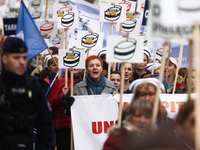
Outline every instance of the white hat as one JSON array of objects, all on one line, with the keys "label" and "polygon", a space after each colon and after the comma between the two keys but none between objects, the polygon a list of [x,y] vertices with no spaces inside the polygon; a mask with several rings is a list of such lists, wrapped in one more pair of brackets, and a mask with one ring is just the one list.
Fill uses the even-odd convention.
[{"label": "white hat", "polygon": [[[159,83],[159,80],[156,78],[141,78],[143,79],[138,79],[133,81],[130,85],[129,87],[129,91],[132,91],[130,92],[135,93],[135,90],[138,85],[144,82],[146,82],[151,83],[157,87]],[[163,91],[165,88],[162,82],[161,85],[161,89],[159,90]]]},{"label": "white hat", "polygon": [[[155,60],[159,60],[161,63],[162,58],[162,54],[161,56],[156,54],[155,56]],[[151,54],[151,59],[154,59],[154,54]]]},{"label": "white hat", "polygon": [[145,47],[143,47],[143,52],[148,58],[149,60],[151,57],[151,50],[150,52],[149,48]]},{"label": "white hat", "polygon": [[146,67],[146,71],[147,70],[151,72],[152,72],[152,69],[155,68],[153,69],[161,67],[161,64],[159,63],[148,63]]},{"label": "white hat", "polygon": [[171,63],[172,63],[177,67],[178,64],[175,58],[171,57],[169,58],[171,59],[169,59]]},{"label": "white hat", "polygon": [[[46,55],[45,59],[44,60],[45,68],[49,67],[48,66],[48,61],[52,58],[51,55]],[[58,56],[56,55],[54,55],[52,56],[58,58]]]}]

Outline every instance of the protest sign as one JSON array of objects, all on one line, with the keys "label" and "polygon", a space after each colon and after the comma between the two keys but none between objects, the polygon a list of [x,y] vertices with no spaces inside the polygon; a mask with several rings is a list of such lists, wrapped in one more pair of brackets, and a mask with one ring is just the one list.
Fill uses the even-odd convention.
[{"label": "protest sign", "polygon": [[84,69],[85,67],[85,51],[81,50],[77,50],[69,51],[64,49],[60,49],[59,52],[59,68],[69,68],[71,67],[79,69]]},{"label": "protest sign", "polygon": [[[103,95],[81,96],[75,96],[75,101],[71,108],[72,116],[72,121],[74,136],[74,142],[76,150],[84,150],[82,149],[93,150],[102,149],[103,145],[106,140],[108,136],[108,130],[110,125],[116,124],[118,117],[118,107],[117,103],[119,103],[120,97],[119,93],[113,97],[110,95]],[[168,115],[171,119],[175,119],[180,108],[187,100],[187,94],[174,94],[176,95],[168,94],[161,94],[160,96],[161,104],[166,108]],[[131,100],[134,94],[123,94],[123,105],[127,105]],[[191,95],[193,99],[196,95]]]},{"label": "protest sign", "polygon": [[143,38],[141,37],[132,38],[134,37],[125,38],[120,36],[108,36],[107,39],[107,56],[109,56],[110,57],[106,57],[106,61],[109,62],[125,62],[138,63],[142,63],[143,61]]},{"label": "protest sign", "polygon": [[3,18],[4,31],[4,35],[9,35],[7,36],[11,35],[15,35],[17,26],[17,20],[19,19],[15,18]]}]

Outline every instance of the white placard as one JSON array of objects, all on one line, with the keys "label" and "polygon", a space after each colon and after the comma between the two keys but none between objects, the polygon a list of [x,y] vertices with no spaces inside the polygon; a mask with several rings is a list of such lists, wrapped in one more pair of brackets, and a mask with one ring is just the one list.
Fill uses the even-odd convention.
[{"label": "white placard", "polygon": [[[61,37],[62,39],[61,35],[53,34],[50,38],[49,40],[52,45],[54,45],[59,48],[61,47],[61,42],[62,40]],[[65,45],[64,41],[66,40],[63,40],[63,48]]]},{"label": "white placard", "polygon": [[66,27],[71,28],[78,28],[79,21],[78,18],[78,11],[71,11],[69,12],[63,11],[60,13],[64,12],[64,14],[63,14],[58,15],[57,13],[57,22],[58,28],[68,28]]},{"label": "white placard", "polygon": [[107,36],[107,48],[106,61],[109,62],[124,62],[139,63],[143,63],[143,38],[139,37],[132,37],[126,38],[119,36],[113,36],[109,35],[111,36]]},{"label": "white placard", "polygon": [[118,4],[124,4],[126,7],[126,12],[135,12],[136,4],[136,2],[128,1],[123,1]]},{"label": "white placard", "polygon": [[66,5],[66,6],[62,4],[54,3],[53,8],[53,19],[56,20],[57,20],[57,12],[61,12],[62,10],[62,12],[73,11],[77,11],[77,7],[74,5]]},{"label": "white placard", "polygon": [[63,49],[60,49],[58,53],[59,55],[59,68],[68,68],[72,67],[78,69],[84,69],[85,67],[85,51],[80,50],[79,52],[79,50],[75,50],[71,51]]},{"label": "white placard", "polygon": [[145,0],[139,0],[137,1],[137,5],[136,12],[138,12],[143,13],[145,5]]},{"label": "white placard", "polygon": [[75,46],[80,47],[88,48],[97,49],[102,49],[103,43],[103,41],[104,33],[89,33],[88,31],[84,31],[80,30],[78,32],[77,41],[77,45]]},{"label": "white placard", "polygon": [[145,34],[141,34],[143,35],[139,35],[139,37],[142,37],[144,42],[144,47],[146,47],[150,49],[154,48],[153,47],[153,39],[147,35]]},{"label": "white placard", "polygon": [[42,35],[47,35],[49,39],[51,36],[52,35],[56,35],[57,33],[57,22],[55,21],[50,20],[47,22],[44,21],[44,19],[37,19],[35,22],[39,30]]},{"label": "white placard", "polygon": [[[109,126],[115,124],[118,116],[118,106],[117,102],[113,96],[109,95],[102,95],[100,96],[83,96],[85,97],[79,96],[75,97],[75,102],[72,106],[71,111],[72,109],[72,117],[73,131],[75,147],[75,150],[102,150],[103,146],[103,144],[107,138],[108,136]],[[86,109],[88,110],[83,110]]]},{"label": "white placard", "polygon": [[39,19],[43,19],[44,21],[45,13],[45,12],[41,10],[37,9],[37,10],[33,8],[29,8],[29,11],[31,15],[34,20]]},{"label": "white placard", "polygon": [[[132,13],[127,13],[127,17],[125,22],[122,23],[122,27],[121,32],[123,32],[127,33],[127,32],[136,36],[139,34],[141,25],[141,20],[140,16],[135,15]],[[117,22],[116,31],[119,32],[119,29],[120,23],[118,23]]]},{"label": "white placard", "polygon": [[42,10],[43,4],[43,0],[29,0],[28,3],[29,8],[28,6],[29,10],[31,8]]},{"label": "white placard", "polygon": [[100,7],[100,22],[124,22],[126,19],[126,5],[122,4],[110,5],[112,4],[101,4]]},{"label": "white placard", "polygon": [[[162,11],[161,16],[161,21],[163,24],[176,26],[187,25],[191,25],[197,22],[200,22],[200,17],[199,19],[200,13],[200,1],[198,0],[161,0],[160,2],[160,6]],[[169,10],[170,7],[170,12]]]},{"label": "white placard", "polygon": [[[117,103],[120,99],[120,94],[116,94],[113,98],[111,94],[106,95],[101,95],[79,96],[75,96],[75,101],[71,108],[72,120],[73,131],[75,148],[77,150],[102,150],[105,142],[108,136],[108,130],[110,125],[116,124],[116,120],[118,119],[118,107]],[[160,97],[162,105],[166,108],[168,116],[172,119],[175,119],[178,113],[180,108],[187,100],[187,94],[161,94]],[[126,105],[130,103],[133,96],[133,94],[123,94],[123,105]],[[191,97],[193,98],[196,96],[192,94]]]},{"label": "white placard", "polygon": [[[151,32],[151,36],[157,38],[163,38],[168,40],[174,38],[172,39],[176,39],[176,38],[180,40],[182,39],[184,40],[185,39],[191,38],[192,36],[193,31],[192,26],[187,25],[183,26],[167,26],[166,24],[162,24],[161,21],[161,14],[160,1],[158,0],[152,0],[150,4],[150,11],[149,9],[150,15],[148,21],[148,25],[147,25],[149,29],[147,30]],[[182,41],[178,41],[180,42]]]}]

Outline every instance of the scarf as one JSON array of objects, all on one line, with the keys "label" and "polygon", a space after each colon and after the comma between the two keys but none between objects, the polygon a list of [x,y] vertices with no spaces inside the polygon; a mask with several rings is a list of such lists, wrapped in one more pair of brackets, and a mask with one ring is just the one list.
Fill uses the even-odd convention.
[{"label": "scarf", "polygon": [[90,88],[91,88],[95,96],[96,95],[100,95],[106,85],[106,83],[104,75],[101,73],[101,77],[100,80],[95,82],[91,80],[90,76],[88,75],[86,75],[86,82],[89,87]]}]

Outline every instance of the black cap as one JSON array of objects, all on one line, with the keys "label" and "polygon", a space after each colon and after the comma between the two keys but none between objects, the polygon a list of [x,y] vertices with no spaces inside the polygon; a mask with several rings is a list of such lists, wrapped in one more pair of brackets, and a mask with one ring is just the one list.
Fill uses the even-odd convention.
[{"label": "black cap", "polygon": [[15,37],[9,37],[4,41],[2,49],[3,53],[27,53],[27,49],[28,50],[26,45],[22,39]]}]

